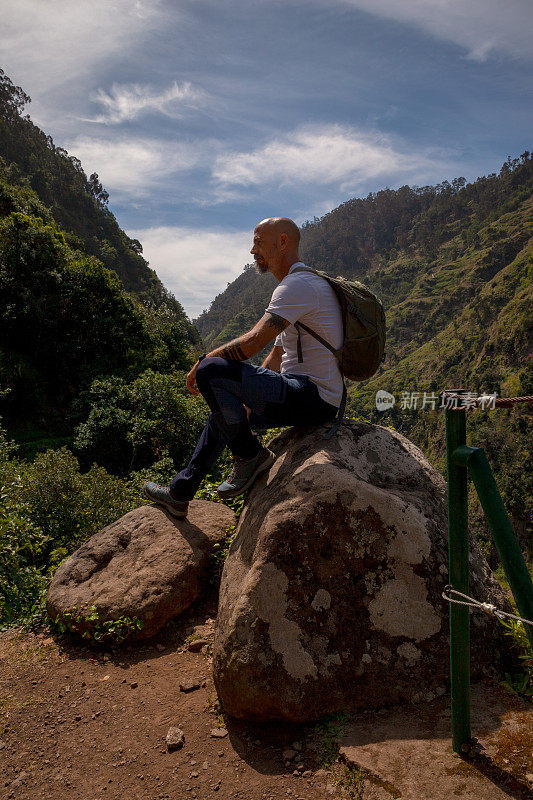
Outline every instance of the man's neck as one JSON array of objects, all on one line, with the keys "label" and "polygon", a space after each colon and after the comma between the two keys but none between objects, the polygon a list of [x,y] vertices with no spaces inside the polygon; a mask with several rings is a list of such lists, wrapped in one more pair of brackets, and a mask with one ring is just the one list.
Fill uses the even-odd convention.
[{"label": "man's neck", "polygon": [[284,264],[278,267],[271,268],[270,270],[279,282],[284,279],[289,272],[291,268],[295,263],[299,263],[300,259],[298,253],[296,255],[286,260]]}]

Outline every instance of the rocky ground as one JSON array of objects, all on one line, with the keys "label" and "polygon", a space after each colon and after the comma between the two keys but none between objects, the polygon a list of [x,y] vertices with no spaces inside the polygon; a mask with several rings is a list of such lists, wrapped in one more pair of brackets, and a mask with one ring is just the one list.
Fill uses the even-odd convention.
[{"label": "rocky ground", "polygon": [[[232,720],[219,708],[211,676],[211,646],[216,610],[216,592],[211,593],[152,641],[114,652],[61,641],[46,632],[31,633],[13,629],[0,633],[0,797],[19,800],[57,799],[162,800],[166,798],[239,798],[246,800],[289,798],[312,800],[342,797],[376,800],[403,797],[431,798],[434,794],[417,792],[405,743],[398,741],[403,772],[411,775],[411,788],[403,785],[397,764],[391,772],[394,755],[389,741],[385,764],[368,765],[369,750],[356,751],[366,741],[354,726],[335,720],[309,725],[253,724]],[[532,797],[527,781],[533,771],[531,760],[531,707],[493,687],[513,718],[507,743],[487,757],[498,773],[482,772],[453,755],[448,741],[437,735],[434,743],[461,772],[460,786],[473,787],[487,798]],[[377,715],[361,715],[368,734],[379,719],[384,739],[388,711]],[[183,730],[184,744],[174,750],[166,735],[172,727]],[[449,707],[449,696],[437,698],[442,716]],[[340,754],[336,743],[344,736]],[[443,763],[443,781],[449,767]],[[440,792],[438,798],[454,796]],[[396,726],[394,738],[401,739]],[[424,770],[422,758],[417,767]]]}]

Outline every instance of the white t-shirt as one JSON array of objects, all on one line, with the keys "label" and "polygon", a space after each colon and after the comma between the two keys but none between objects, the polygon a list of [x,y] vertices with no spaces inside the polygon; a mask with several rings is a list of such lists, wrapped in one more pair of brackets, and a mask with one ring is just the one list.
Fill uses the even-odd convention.
[{"label": "white t-shirt", "polygon": [[275,345],[283,347],[284,351],[282,358],[280,372],[306,375],[317,385],[320,398],[339,408],[342,397],[343,382],[336,358],[331,351],[304,330],[300,328],[303,363],[298,363],[297,346],[297,330],[294,326],[294,322],[299,321],[306,325],[337,349],[341,346],[343,341],[342,318],[339,303],[334,292],[325,279],[310,272],[299,272],[291,274],[296,267],[306,266],[301,262],[296,262],[275,289],[266,311],[277,315],[291,323],[275,340]]}]

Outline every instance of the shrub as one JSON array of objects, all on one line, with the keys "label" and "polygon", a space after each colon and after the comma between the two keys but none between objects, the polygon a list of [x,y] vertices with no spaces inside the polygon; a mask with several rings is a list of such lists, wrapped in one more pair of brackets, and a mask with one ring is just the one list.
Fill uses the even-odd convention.
[{"label": "shrub", "polygon": [[69,611],[63,611],[62,618],[57,618],[51,622],[57,632],[63,635],[68,632],[80,636],[91,644],[101,644],[105,643],[119,645],[144,627],[144,622],[137,617],[122,616],[116,619],[108,620],[101,620],[95,604],[88,609],[79,609],[75,607]]},{"label": "shrub", "polygon": [[78,459],[64,446],[58,450],[48,450],[37,455],[34,462],[20,465],[21,482],[19,493],[19,503],[27,502],[32,511],[32,519],[45,533],[48,543],[45,553],[47,559],[51,557],[54,550],[65,547],[70,553],[89,536],[138,505],[139,493],[132,480],[122,480],[106,472],[105,468],[95,465],[85,474],[80,473]]},{"label": "shrub", "polygon": [[124,475],[133,469],[143,468],[168,455],[180,466],[187,461],[196,443],[207,417],[207,408],[202,402],[186,393],[184,372],[173,375],[161,374],[149,369],[128,384],[121,378],[114,377],[94,381],[84,400],[89,408],[87,420],[77,427],[74,446],[86,465],[95,461],[110,471]]},{"label": "shrub", "polygon": [[19,494],[22,483],[18,462],[13,457],[14,447],[6,438],[4,432],[0,427],[0,626],[14,622],[22,613],[36,606],[46,580],[37,566],[46,542],[46,536],[32,518],[30,504],[19,499]]}]

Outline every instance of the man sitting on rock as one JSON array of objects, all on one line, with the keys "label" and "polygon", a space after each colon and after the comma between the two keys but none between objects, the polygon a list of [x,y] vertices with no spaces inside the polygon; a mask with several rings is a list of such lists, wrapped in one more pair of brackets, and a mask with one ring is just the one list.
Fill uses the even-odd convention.
[{"label": "man sitting on rock", "polygon": [[[258,273],[271,272],[279,282],[263,317],[248,332],[200,357],[187,376],[186,386],[193,395],[201,393],[212,410],[189,464],[175,476],[167,488],[148,481],[143,488],[148,499],[163,505],[175,517],[183,519],[200,484],[227,445],[234,461],[230,475],[217,489],[220,498],[230,498],[245,492],[258,476],[272,465],[275,455],[263,445],[251,430],[290,425],[304,426],[324,423],[335,418],[342,399],[343,382],[336,358],[333,353],[305,331],[301,331],[301,358],[298,357],[296,321],[301,321],[336,348],[341,347],[343,338],[341,311],[334,292],[325,280],[311,271],[293,272],[298,267],[305,267],[299,257],[300,230],[293,221],[285,217],[264,219],[255,229],[252,250]],[[274,346],[260,367],[246,362],[275,338]]]}]

